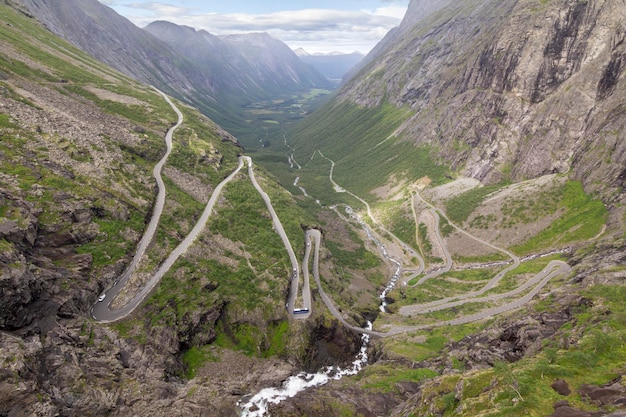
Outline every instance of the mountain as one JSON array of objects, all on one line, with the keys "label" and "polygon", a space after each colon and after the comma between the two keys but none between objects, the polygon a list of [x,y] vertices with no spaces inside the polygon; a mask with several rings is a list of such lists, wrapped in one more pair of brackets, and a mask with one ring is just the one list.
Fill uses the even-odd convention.
[{"label": "mountain", "polygon": [[304,91],[313,87],[327,88],[331,85],[324,77],[298,60],[285,44],[264,34],[246,35],[242,38],[220,39],[204,31],[198,31],[164,22],[156,22],[142,30],[97,0],[64,0],[58,1],[18,0],[27,10],[45,24],[47,28],[102,61],[126,74],[160,89],[198,108],[205,114],[228,130],[234,131],[245,122],[241,109],[242,104],[275,98],[277,94],[287,94]]},{"label": "mountain", "polygon": [[217,37],[203,30],[196,31],[192,28],[176,25],[169,22],[157,21],[146,26],[145,30],[152,34],[215,77],[214,82],[215,88],[234,100],[242,102],[256,101],[315,87],[325,88],[330,85],[320,74],[298,60],[296,55],[282,42],[264,33],[257,33]]},{"label": "mountain", "polygon": [[[21,1],[0,0],[0,385],[0,415],[126,416],[241,415],[239,404],[268,386],[276,393],[286,380],[309,385],[328,380],[278,404],[267,404],[272,416],[564,416],[621,416],[626,402],[626,303],[624,158],[626,4],[612,0],[513,0],[411,1],[404,22],[377,46],[332,101],[281,133],[271,147],[250,152],[253,166],[240,166],[238,140],[197,110],[174,99],[171,104],[153,88],[113,69],[49,31]],[[131,263],[158,202],[154,169],[168,151],[164,133],[174,126],[172,148],[162,173],[166,194],[158,227],[121,297],[130,298],[195,227],[212,195],[221,190],[203,230],[131,316],[112,324],[94,320],[91,309],[105,289],[115,285]],[[193,60],[210,59],[206,44],[223,54],[242,42],[273,45],[266,36],[227,39],[165,23],[165,32],[186,33],[197,47],[188,59],[170,46],[144,30],[148,45],[122,57],[149,56],[163,47],[172,60],[158,58],[141,67],[166,84],[183,88],[208,111],[193,77],[205,76]],[[52,30],[64,25],[41,11],[83,19],[65,36],[119,41],[126,24],[111,32],[97,8],[82,14],[65,5],[91,7],[78,2],[27,0]],[[312,310],[298,318],[285,312],[294,268],[266,202],[270,200],[299,261],[314,249]],[[256,68],[243,59],[236,64],[252,68],[257,81],[223,86],[214,77],[205,88],[225,117],[240,106],[217,96],[218,88],[251,88],[255,98],[263,90],[273,59]],[[263,123],[276,123],[274,101],[255,103],[254,111],[268,116]],[[185,74],[159,71],[167,63],[184,63]],[[321,247],[304,236],[313,228],[321,232]],[[367,368],[357,372],[356,352],[368,358]],[[370,340],[360,334],[364,325],[373,326]],[[263,194],[251,183],[252,171]],[[180,127],[174,107],[184,115]]]},{"label": "mountain", "polygon": [[395,43],[400,41],[404,33],[412,29],[423,19],[430,16],[435,12],[446,7],[452,0],[440,0],[436,1],[420,0],[418,1],[411,1],[399,27],[393,28],[387,33],[381,41],[376,44],[373,48],[360,63],[345,75],[345,80],[348,80],[354,76],[364,67],[378,57],[387,50],[394,47]]},{"label": "mountain", "polygon": [[569,169],[591,189],[610,187],[617,191],[622,185],[624,143],[621,134],[624,120],[621,116],[624,92],[622,77],[625,61],[624,34],[619,23],[624,16],[622,4],[612,2],[595,1],[571,3],[560,1],[535,7],[534,2],[512,0],[491,3],[487,1],[437,2],[440,7],[430,14],[422,14],[423,2],[411,1],[407,17],[383,50],[377,49],[365,61],[372,61],[343,87],[331,106],[354,105],[369,109],[389,105],[408,114],[393,133],[399,142],[408,142],[434,150],[436,157],[459,173],[492,183],[507,179],[517,181],[555,172],[565,172]]},{"label": "mountain", "polygon": [[17,3],[22,5],[52,32],[127,75],[156,86],[164,91],[196,97],[205,95],[209,98],[215,96],[216,92],[212,85],[211,75],[203,73],[200,68],[194,66],[191,62],[147,32],[139,28],[97,0],[69,0],[55,1],[19,0]]},{"label": "mountain", "polygon": [[[421,325],[427,329],[396,340],[380,340],[381,359],[352,383],[338,383],[304,393],[272,409],[273,416],[329,414],[323,405],[334,401],[333,415],[443,416],[620,415],[624,409],[615,402],[625,398],[623,361],[626,324],[621,320],[624,273],[626,138],[626,3],[607,0],[493,0],[431,1],[412,0],[401,26],[388,34],[351,74],[332,100],[295,126],[286,134],[287,154],[302,166],[274,171],[288,185],[288,173],[322,206],[339,207],[348,204],[383,235],[394,233],[388,244],[399,238],[424,255],[425,275],[414,285],[401,286],[388,294],[389,308],[382,327]],[[522,308],[480,324],[429,328],[430,320],[460,318],[463,300],[502,270],[488,267],[493,262],[512,262],[491,251],[478,251],[477,240],[467,241],[472,235],[528,260],[521,262],[527,272],[533,257],[556,256],[572,267],[572,271],[535,294]],[[481,295],[465,310],[468,315],[499,306]],[[469,264],[479,270],[441,274],[449,255],[453,265]],[[394,316],[417,303],[425,308],[401,318]],[[441,298],[451,301],[449,310],[436,308]],[[417,267],[409,264],[402,272],[410,278]],[[599,400],[602,389],[617,396]],[[527,274],[508,278],[529,283]]]},{"label": "mountain", "polygon": [[304,62],[312,66],[328,79],[333,81],[336,83],[340,83],[343,77],[356,65],[364,58],[363,54],[356,52],[348,54],[340,53],[316,54],[311,54],[300,48],[294,51],[300,58]]}]

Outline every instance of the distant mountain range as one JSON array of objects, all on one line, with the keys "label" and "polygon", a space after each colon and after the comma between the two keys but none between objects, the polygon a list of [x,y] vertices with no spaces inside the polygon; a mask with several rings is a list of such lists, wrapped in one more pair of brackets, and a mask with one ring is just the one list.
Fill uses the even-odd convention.
[{"label": "distant mountain range", "polygon": [[273,96],[315,87],[328,87],[329,83],[322,75],[309,66],[304,64],[287,45],[265,33],[242,34],[218,37],[205,31],[164,21],[157,21],[148,25],[145,30],[191,61],[212,77],[212,84],[215,89],[237,102],[264,99]]},{"label": "distant mountain range", "polygon": [[299,48],[294,51],[300,58],[304,62],[312,66],[328,79],[336,83],[340,83],[348,72],[366,56],[358,52],[348,53],[350,54],[342,53],[312,54],[301,48]]}]

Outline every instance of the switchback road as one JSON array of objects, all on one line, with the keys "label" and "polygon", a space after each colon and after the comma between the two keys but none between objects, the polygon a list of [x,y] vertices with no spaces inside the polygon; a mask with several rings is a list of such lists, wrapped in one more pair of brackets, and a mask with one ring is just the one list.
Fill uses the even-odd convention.
[{"label": "switchback road", "polygon": [[[161,279],[169,270],[174,263],[187,249],[192,244],[203,229],[224,186],[233,179],[243,166],[243,160],[239,159],[238,167],[226,178],[216,186],[200,218],[192,230],[187,236],[171,253],[165,261],[161,265],[157,271],[141,289],[137,295],[122,308],[115,310],[110,310],[110,304],[117,296],[123,287],[130,274],[125,275],[125,280],[120,279],[117,285],[106,291],[106,297],[104,301],[96,303],[92,309],[92,315],[96,320],[104,322],[111,322],[119,320],[125,317],[134,311],[137,307],[159,283]],[[139,258],[138,253],[134,258]]]},{"label": "switchback road", "polygon": [[[419,191],[415,191],[415,196],[411,194],[412,201],[415,197],[428,206],[436,221],[436,237],[446,259],[445,267],[426,275],[419,280],[418,284],[450,270],[452,266],[452,259],[439,230],[439,216],[443,216],[457,231],[480,243],[505,254],[513,260],[512,264],[498,273],[480,290],[417,305],[404,306],[399,310],[402,315],[422,314],[462,305],[470,302],[485,303],[496,301],[515,296],[527,290],[534,285],[534,287],[523,296],[498,306],[485,309],[475,314],[463,315],[455,319],[440,321],[422,325],[408,326],[387,326],[387,332],[365,330],[346,322],[342,315],[322,289],[319,277],[314,273],[315,279],[322,299],[331,313],[343,324],[352,330],[380,337],[385,337],[407,332],[421,330],[450,325],[458,325],[486,319],[498,314],[518,308],[530,301],[553,277],[566,275],[571,271],[571,267],[563,261],[552,261],[540,272],[524,284],[509,292],[480,297],[479,296],[492,289],[499,283],[506,274],[520,265],[520,259],[513,253],[474,236],[462,229],[448,219],[444,212],[421,198]],[[374,218],[369,204],[362,199],[337,184],[332,177],[335,166],[335,162],[326,157],[318,150],[319,155],[331,162],[329,178],[336,193],[348,193],[363,203],[369,216],[375,224],[390,235],[402,248],[408,246],[379,224]],[[423,270],[424,263],[420,256],[420,274]],[[412,202],[413,216],[417,219],[413,200]],[[410,278],[404,281],[405,286]],[[412,277],[419,276],[413,273]],[[316,240],[316,246],[320,243]]]},{"label": "switchback road", "polygon": [[295,317],[304,319],[309,317],[311,310],[311,297],[310,288],[308,284],[308,276],[304,277],[305,282],[302,290],[303,306],[299,307],[294,306],[298,294],[299,286],[299,277],[300,273],[298,265],[298,261],[291,244],[271,202],[270,198],[261,187],[256,180],[253,169],[252,158],[245,156],[240,157],[248,163],[248,171],[251,182],[264,201],[272,219],[274,230],[279,234],[288,253],[292,267],[290,293],[287,305],[287,309],[289,313],[294,314],[294,310],[298,309],[299,313]]},{"label": "switchback road", "polygon": [[[138,245],[137,250],[129,266],[111,289],[102,294],[106,296],[105,301],[96,304],[92,310],[92,315],[96,320],[103,321],[112,321],[120,318],[113,314],[109,314],[109,305],[122,289],[134,271],[154,236],[164,207],[166,190],[161,174],[162,169],[166,162],[172,150],[172,138],[174,131],[183,123],[183,115],[166,94],[155,88],[155,89],[166,101],[175,112],[178,118],[176,124],[171,127],[167,132],[165,136],[166,152],[159,162],[154,166],[153,173],[158,186],[158,194],[155,202],[151,219]],[[124,314],[125,317],[136,305],[130,311]]]},{"label": "switchback road", "polygon": [[[94,319],[103,322],[113,322],[124,318],[134,311],[152,291],[181,255],[190,247],[204,227],[224,187],[239,173],[245,162],[247,164],[250,180],[263,199],[271,215],[274,228],[281,238],[289,255],[292,268],[292,278],[290,295],[287,307],[290,314],[294,313],[294,305],[298,291],[299,273],[298,262],[290,242],[268,196],[257,182],[253,169],[252,158],[245,156],[240,156],[237,168],[221,182],[216,186],[201,216],[194,227],[181,243],[174,249],[152,277],[130,301],[120,309],[112,310],[110,306],[128,281],[153,238],[159,222],[165,203],[165,186],[161,175],[161,171],[172,149],[172,138],[174,131],[183,123],[183,115],[168,97],[163,93],[157,90],[162,95],[178,116],[178,122],[167,131],[165,138],[167,152],[154,168],[153,173],[159,189],[151,220],[139,244],[136,252],[130,265],[111,288],[103,292],[104,297],[93,306],[91,312]],[[298,314],[297,318],[307,318],[312,310],[310,289],[307,275],[304,280],[305,285],[302,291],[303,306],[298,308],[303,314]]]},{"label": "switchback road", "polygon": [[[167,150],[165,155],[154,168],[153,173],[159,189],[151,220],[139,244],[132,262],[113,287],[104,293],[104,300],[96,303],[92,309],[92,315],[97,321],[110,322],[122,319],[134,311],[156,286],[174,263],[195,240],[203,229],[223,188],[237,175],[246,162],[250,180],[264,201],[271,216],[274,230],[278,233],[289,255],[291,266],[290,292],[286,307],[288,312],[294,317],[305,319],[313,312],[309,280],[309,261],[312,242],[315,246],[313,265],[313,275],[321,298],[333,316],[353,331],[380,337],[384,337],[405,332],[447,325],[461,324],[485,319],[499,313],[517,308],[530,300],[554,277],[568,273],[571,269],[565,262],[553,261],[532,279],[512,291],[483,297],[478,297],[496,286],[505,274],[518,266],[521,261],[514,254],[475,237],[454,224],[438,209],[422,199],[418,192],[414,193],[421,201],[429,206],[436,223],[436,237],[446,259],[446,265],[438,271],[425,275],[417,284],[451,270],[452,260],[439,231],[439,215],[444,216],[454,228],[479,242],[506,254],[513,259],[513,264],[498,273],[480,290],[419,305],[401,307],[400,313],[404,315],[422,314],[458,306],[470,302],[485,303],[512,297],[535,286],[523,296],[502,305],[484,310],[475,314],[462,316],[455,319],[417,326],[392,327],[386,332],[369,330],[348,323],[322,288],[319,272],[319,253],[321,242],[321,233],[315,229],[305,231],[305,252],[302,265],[303,283],[301,305],[297,306],[300,276],[300,270],[295,253],[268,195],[256,181],[251,157],[241,156],[237,168],[216,186],[200,218],[190,233],[173,251],[135,297],[123,307],[117,310],[111,310],[110,306],[130,277],[154,236],[165,202],[165,187],[160,173],[172,149],[172,136],[183,120],[182,114],[167,96],[159,91],[178,116],[178,121],[165,135]],[[338,185],[332,178],[335,163],[318,151],[320,156],[331,162],[329,178],[336,192],[346,192],[363,203],[369,216],[376,226],[389,235],[406,253],[418,259],[420,264],[419,273],[424,270],[424,261],[415,251],[376,221],[367,202]]]}]

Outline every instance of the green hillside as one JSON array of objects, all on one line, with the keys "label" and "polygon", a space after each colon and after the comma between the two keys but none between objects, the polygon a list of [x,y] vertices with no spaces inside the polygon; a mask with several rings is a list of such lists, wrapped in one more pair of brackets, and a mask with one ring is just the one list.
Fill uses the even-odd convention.
[{"label": "green hillside", "polygon": [[[106,385],[122,390],[147,383],[148,392],[167,382],[165,376],[190,379],[203,364],[219,360],[221,353],[204,354],[215,341],[217,348],[256,357],[281,357],[300,362],[307,351],[302,341],[310,330],[289,324],[284,307],[288,289],[291,266],[279,237],[273,230],[266,207],[243,171],[226,189],[201,237],[176,263],[161,284],[132,317],[112,325],[95,324],[88,313],[100,293],[113,285],[130,261],[152,212],[156,185],[151,171],[165,151],[164,134],[177,118],[171,108],[153,88],[141,84],[100,63],[49,32],[31,17],[2,2],[0,6],[0,199],[0,286],[3,296],[0,330],[18,330],[50,319],[55,336],[46,339],[23,359],[16,359],[11,349],[0,354],[0,361],[19,369],[59,344],[62,350],[44,354],[53,359],[72,351],[84,358],[93,357],[96,350],[109,352],[103,360],[115,375],[105,372],[86,383],[85,373],[43,366],[41,372],[58,381],[62,392],[81,391],[85,402],[78,409],[81,415],[108,413],[115,405],[115,399],[94,406],[92,401]],[[173,150],[164,169],[167,202],[155,237],[123,297],[130,297],[189,232],[200,215],[215,186],[237,166],[237,157],[242,151],[235,139],[193,108],[176,103],[184,114],[184,123],[175,133]],[[255,173],[274,203],[290,239],[299,254],[304,245],[302,225],[316,225],[315,220],[296,205],[291,195],[278,185],[271,175],[258,166]],[[151,364],[134,363],[139,374],[121,376],[115,346],[148,350]],[[10,399],[40,397],[42,403],[55,404],[62,399],[44,387],[31,390],[11,389],[12,394],[0,403],[0,414]],[[72,334],[76,339],[87,338],[78,346],[61,342],[58,334]],[[145,378],[136,375],[145,374],[147,365],[161,373]],[[82,359],[69,367],[89,368]]]}]

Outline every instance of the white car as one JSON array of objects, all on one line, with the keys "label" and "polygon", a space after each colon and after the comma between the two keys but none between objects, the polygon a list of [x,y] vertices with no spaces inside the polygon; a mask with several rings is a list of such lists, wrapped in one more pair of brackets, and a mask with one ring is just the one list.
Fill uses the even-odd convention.
[{"label": "white car", "polygon": [[102,293],[98,298],[98,302],[102,302],[106,297],[106,293]]}]

